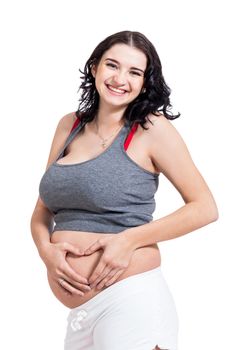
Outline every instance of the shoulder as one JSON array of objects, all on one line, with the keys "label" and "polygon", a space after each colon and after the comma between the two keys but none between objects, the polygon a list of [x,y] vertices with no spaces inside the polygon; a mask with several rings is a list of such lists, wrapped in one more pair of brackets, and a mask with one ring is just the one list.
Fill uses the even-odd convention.
[{"label": "shoulder", "polygon": [[163,114],[156,116],[152,114],[148,115],[149,120],[147,121],[145,125],[148,129],[147,131],[147,135],[149,143],[153,146],[154,145],[168,147],[172,147],[176,144],[179,143],[184,145],[184,141],[183,141],[182,137],[171,121],[166,118]]},{"label": "shoulder", "polygon": [[76,116],[74,111],[63,116],[59,121],[56,128],[52,141],[48,159],[46,169],[48,168],[51,163],[55,160],[62,148],[65,142],[71,131],[73,125],[76,119]]},{"label": "shoulder", "polygon": [[158,134],[162,132],[164,130],[175,130],[175,128],[170,120],[169,120],[162,114],[155,115],[150,113],[147,118],[147,121],[145,125],[148,129],[148,135],[150,135],[153,137],[154,134]]},{"label": "shoulder", "polygon": [[63,133],[69,133],[71,130],[73,125],[77,118],[75,114],[75,112],[70,112],[62,117],[59,121],[57,127],[58,130]]},{"label": "shoulder", "polygon": [[147,134],[147,138],[149,146],[149,155],[152,161],[157,167],[160,171],[166,173],[172,167],[181,160],[190,160],[190,155],[187,146],[184,141],[182,137],[171,121],[166,118],[163,114],[157,116],[150,114],[148,116],[152,123],[149,121],[146,122],[146,127],[148,127]]}]

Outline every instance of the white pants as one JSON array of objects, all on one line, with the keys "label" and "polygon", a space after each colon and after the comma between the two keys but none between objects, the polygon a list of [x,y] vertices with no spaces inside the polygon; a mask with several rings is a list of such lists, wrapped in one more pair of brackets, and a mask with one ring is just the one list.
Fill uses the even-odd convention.
[{"label": "white pants", "polygon": [[157,345],[162,349],[177,350],[178,320],[176,309],[171,293],[161,271],[161,266],[149,271],[130,276],[111,285],[80,306],[71,309],[67,318],[67,329],[64,350],[153,350]]}]

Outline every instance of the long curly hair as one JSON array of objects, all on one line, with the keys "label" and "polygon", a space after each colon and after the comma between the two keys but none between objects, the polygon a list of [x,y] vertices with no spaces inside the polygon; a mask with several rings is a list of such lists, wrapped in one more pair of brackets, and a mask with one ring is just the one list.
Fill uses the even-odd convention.
[{"label": "long curly hair", "polygon": [[147,56],[147,65],[144,76],[144,83],[143,87],[145,92],[141,93],[132,101],[128,105],[123,114],[123,119],[127,120],[130,126],[130,127],[136,122],[140,124],[144,129],[148,129],[143,125],[146,123],[146,119],[151,122],[148,116],[151,113],[157,116],[162,113],[168,119],[172,120],[179,117],[180,113],[173,115],[169,110],[172,106],[169,98],[171,90],[166,83],[163,76],[161,62],[153,44],[142,33],[135,31],[121,31],[109,36],[99,43],[85,64],[84,71],[78,70],[84,75],[80,77],[83,80],[78,90],[82,89],[81,98],[79,99],[80,103],[77,111],[75,112],[76,116],[80,118],[81,124],[85,124],[91,121],[95,118],[98,109],[99,101],[99,94],[95,85],[95,78],[92,76],[91,69],[93,65],[97,65],[106,51],[116,44],[123,43],[140,50]]}]

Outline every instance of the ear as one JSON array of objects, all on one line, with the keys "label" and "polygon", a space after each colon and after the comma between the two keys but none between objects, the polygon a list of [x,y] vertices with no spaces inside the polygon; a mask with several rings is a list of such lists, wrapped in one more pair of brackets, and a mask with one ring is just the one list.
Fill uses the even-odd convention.
[{"label": "ear", "polygon": [[92,65],[91,70],[92,75],[95,79],[96,73],[96,66],[94,65]]}]

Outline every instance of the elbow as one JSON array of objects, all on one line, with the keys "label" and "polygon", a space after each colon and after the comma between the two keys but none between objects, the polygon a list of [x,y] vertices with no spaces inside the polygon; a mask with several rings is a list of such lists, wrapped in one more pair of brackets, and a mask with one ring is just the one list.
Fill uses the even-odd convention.
[{"label": "elbow", "polygon": [[209,204],[211,216],[211,220],[212,218],[211,222],[217,221],[219,217],[219,213],[217,205],[213,196],[211,194],[210,204]]},{"label": "elbow", "polygon": [[204,202],[202,205],[202,210],[204,214],[205,212],[205,217],[208,225],[209,222],[210,223],[217,221],[219,217],[219,213],[218,208],[214,200],[210,200],[212,201]]},{"label": "elbow", "polygon": [[209,219],[209,223],[210,223],[214,222],[218,220],[219,216],[218,210],[216,209],[215,211],[211,213],[211,215]]},{"label": "elbow", "polygon": [[191,202],[194,204],[195,210],[195,215],[198,219],[200,223],[200,225],[204,226],[213,222],[217,221],[219,218],[219,213],[218,208],[214,199],[212,196],[206,196],[199,199]]},{"label": "elbow", "polygon": [[212,215],[212,222],[217,221],[219,218],[219,212],[217,206],[216,206]]}]

